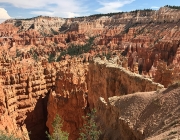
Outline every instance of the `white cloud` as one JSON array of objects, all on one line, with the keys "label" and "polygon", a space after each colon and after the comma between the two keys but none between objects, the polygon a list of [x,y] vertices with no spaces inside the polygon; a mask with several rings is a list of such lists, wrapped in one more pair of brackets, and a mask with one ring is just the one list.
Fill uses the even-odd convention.
[{"label": "white cloud", "polygon": [[156,6],[152,6],[151,9],[159,9],[161,7]]},{"label": "white cloud", "polygon": [[78,14],[71,12],[56,11],[55,12],[53,11],[34,11],[30,12],[31,14],[38,15],[55,16],[59,16],[69,18],[73,17],[77,17],[81,15],[79,14]]},{"label": "white cloud", "polygon": [[69,16],[68,17],[68,18],[73,17],[77,17],[81,15],[79,14],[74,13],[70,12],[64,13]]},{"label": "white cloud", "polygon": [[4,8],[0,8],[0,23],[1,23],[10,18],[11,18],[7,12]]},{"label": "white cloud", "polygon": [[36,15],[47,15],[51,16],[68,17],[77,15],[86,14],[87,10],[87,7],[83,4],[87,1],[85,0],[30,0],[32,1],[24,0],[0,0],[0,2],[12,4],[14,6],[20,8],[28,9],[33,10],[29,13]]},{"label": "white cloud", "polygon": [[118,12],[121,10],[119,8],[123,7],[124,5],[132,3],[132,2],[136,0],[118,0],[114,1],[98,1],[101,6],[102,4],[102,7],[94,11],[96,11],[100,13],[109,13],[114,12]]}]

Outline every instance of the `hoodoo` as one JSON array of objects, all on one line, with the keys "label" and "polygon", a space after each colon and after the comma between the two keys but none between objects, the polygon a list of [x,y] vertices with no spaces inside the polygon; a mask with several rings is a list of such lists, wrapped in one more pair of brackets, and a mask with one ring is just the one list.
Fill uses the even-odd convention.
[{"label": "hoodoo", "polygon": [[92,110],[96,110],[95,123],[100,131],[99,139],[106,140],[139,140],[176,139],[180,138],[180,80],[180,10],[176,7],[166,6],[156,10],[152,10],[148,9],[125,12],[105,14],[99,14],[85,17],[69,18],[60,18],[56,17],[42,16],[26,19],[8,19],[0,25],[0,131],[0,135],[3,133],[7,135],[11,134],[15,137],[25,140],[44,140],[48,139],[46,133],[53,134],[54,130],[52,123],[57,115],[62,119],[62,131],[69,133],[68,140],[77,140],[80,136],[82,128],[87,122],[83,117],[87,115]]}]

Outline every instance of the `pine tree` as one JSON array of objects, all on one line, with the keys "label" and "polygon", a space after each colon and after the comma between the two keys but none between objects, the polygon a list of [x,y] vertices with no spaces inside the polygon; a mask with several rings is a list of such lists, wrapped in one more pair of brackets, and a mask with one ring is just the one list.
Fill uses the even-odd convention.
[{"label": "pine tree", "polygon": [[94,110],[92,110],[90,114],[89,112],[86,117],[84,115],[83,118],[85,121],[85,123],[80,131],[80,136],[79,140],[98,140],[101,133],[100,129],[99,131],[97,125],[95,121],[96,116],[95,115],[96,111]]},{"label": "pine tree", "polygon": [[14,137],[14,135],[12,134],[8,134],[2,131],[0,131],[0,140],[21,140],[18,138]]},{"label": "pine tree", "polygon": [[69,134],[66,132],[62,131],[63,121],[59,115],[56,115],[56,116],[52,124],[53,130],[53,131],[52,135],[51,135],[46,132],[47,136],[49,140],[68,140],[68,138]]}]

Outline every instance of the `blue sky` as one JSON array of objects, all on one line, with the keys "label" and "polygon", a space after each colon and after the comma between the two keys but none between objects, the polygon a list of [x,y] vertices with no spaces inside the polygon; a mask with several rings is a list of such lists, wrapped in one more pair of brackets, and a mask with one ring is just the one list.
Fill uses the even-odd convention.
[{"label": "blue sky", "polygon": [[129,11],[139,9],[150,8],[155,9],[155,10],[165,5],[173,5],[180,6],[180,0],[0,0],[0,20],[11,18],[27,18],[34,17],[40,15],[54,16],[61,17],[73,17],[90,15],[100,13],[108,13],[112,12]]}]

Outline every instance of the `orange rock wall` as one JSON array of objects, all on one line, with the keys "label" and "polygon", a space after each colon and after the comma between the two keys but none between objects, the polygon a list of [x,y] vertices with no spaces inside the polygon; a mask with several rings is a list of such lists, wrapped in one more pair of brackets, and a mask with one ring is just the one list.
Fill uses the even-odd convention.
[{"label": "orange rock wall", "polygon": [[49,129],[50,134],[51,133],[53,132],[52,123],[56,115],[59,115],[62,119],[64,121],[63,126],[63,130],[69,133],[69,139],[74,140],[76,140],[79,136],[79,131],[83,124],[83,120],[82,116],[86,115],[87,109],[87,83],[86,79],[87,73],[87,64],[75,63],[75,65],[70,65],[59,70],[57,74],[56,86],[54,91],[52,91],[49,98],[48,103],[47,110],[48,108],[48,116],[47,123],[46,123]]},{"label": "orange rock wall", "polygon": [[[180,68],[179,63],[180,59],[179,50],[179,37],[180,33],[179,24],[180,15],[179,11],[166,8],[162,8],[157,11],[141,11],[119,14],[111,16],[93,17],[66,19],[46,17],[39,17],[26,20],[9,20],[0,25],[0,45],[3,58],[0,58],[0,78],[1,82],[0,87],[0,128],[9,132],[13,132],[18,136],[22,136],[22,134],[31,131],[30,139],[45,139],[44,131],[47,130],[45,122],[52,134],[52,128],[51,124],[56,114],[58,114],[63,118],[64,122],[63,130],[69,132],[71,140],[78,138],[79,128],[83,123],[82,116],[86,113],[88,106],[97,108],[97,101],[101,96],[106,100],[110,97],[117,95],[123,95],[141,91],[150,91],[162,88],[162,85],[152,82],[154,81],[167,86],[172,83],[174,79],[178,82]],[[96,36],[93,48],[86,56],[112,52],[110,53],[119,55],[124,54],[123,61],[111,60],[111,63],[100,60],[96,60],[88,66],[80,60],[73,59],[56,63],[47,64],[47,60],[43,63],[40,61],[48,58],[49,54],[54,53],[60,50],[65,50],[70,43],[79,44],[83,44],[88,40],[89,36]],[[29,51],[32,47],[39,57],[39,62],[35,63]],[[22,53],[22,58],[14,58],[17,49],[21,49]],[[55,36],[52,30],[56,31],[60,31],[61,34]],[[142,76],[135,74],[140,72],[140,66]],[[15,54],[9,57],[11,51]],[[47,101],[49,93],[50,94],[48,104]],[[148,77],[152,79],[145,78],[143,77]],[[48,107],[48,114],[46,109]]]},{"label": "orange rock wall", "polygon": [[110,97],[115,96],[120,96],[130,94],[137,92],[153,91],[158,89],[163,88],[163,86],[159,84],[152,81],[151,79],[145,78],[140,75],[133,73],[118,65],[115,60],[111,62],[107,62],[98,58],[94,60],[94,63],[90,63],[89,67],[88,80],[88,101],[90,105],[91,108],[97,108],[97,102],[100,96],[106,100]]},{"label": "orange rock wall", "polygon": [[[0,123],[0,129],[8,132],[13,133],[23,139],[28,139],[45,140],[46,136],[45,131],[50,131],[52,134],[52,126],[51,124],[56,114],[60,115],[64,121],[63,129],[69,133],[71,139],[76,139],[79,135],[79,128],[83,125],[83,121],[82,116],[84,116],[86,112],[87,108],[87,83],[86,79],[87,71],[87,63],[82,63],[82,59],[65,60],[58,63],[34,63],[34,65],[25,63],[24,66],[20,63],[16,63],[16,67],[14,67],[14,61],[4,58],[5,63],[1,63],[0,72],[1,76],[0,95],[0,112],[1,116]],[[31,132],[29,136],[26,133]],[[47,120],[47,126],[45,125]]]},{"label": "orange rock wall", "polygon": [[[21,138],[23,133],[31,132],[30,137],[32,139],[46,139],[46,136],[44,134],[45,130],[47,129],[45,123],[46,123],[47,111],[47,105],[48,91],[52,88],[55,83],[55,74],[57,73],[53,73],[52,70],[48,70],[44,68],[41,66],[35,66],[37,67],[33,67],[32,71],[28,71],[28,70],[22,72],[18,71],[9,71],[3,72],[3,75],[1,75],[2,80],[2,84],[1,86],[2,90],[1,94],[3,99],[1,104],[4,104],[0,107],[3,107],[1,114],[1,122],[3,125],[3,129],[7,129],[9,133],[13,132],[18,135],[22,135],[20,136]],[[14,126],[10,128],[11,124],[5,122],[9,120],[11,120],[11,121]]]},{"label": "orange rock wall", "polygon": [[[137,110],[141,110],[142,112],[145,107],[144,103],[141,106],[141,101],[143,101],[140,96],[138,99],[136,96],[136,92],[143,92],[144,95],[146,91],[149,97],[148,91],[155,91],[159,89],[163,88],[163,85],[156,83],[149,79],[128,71],[124,68],[118,65],[115,59],[108,62],[100,59],[101,58],[95,58],[94,63],[90,63],[89,67],[88,80],[88,102],[91,109],[95,108],[97,111],[97,124],[101,129],[101,135],[100,139],[104,140],[109,139],[120,139],[120,138],[129,140],[130,139],[144,139],[144,136],[140,129],[133,129],[133,123],[129,122],[128,118],[121,117],[121,114],[125,114],[130,118],[133,116],[139,115]],[[117,104],[110,100],[112,98],[122,98],[126,96],[124,95],[134,96],[130,102],[127,98],[121,105]],[[129,105],[124,105],[132,102],[134,109],[131,110]],[[125,107],[127,110],[122,111]],[[128,116],[131,112],[133,115]],[[123,108],[122,110],[118,109],[119,108]],[[149,102],[146,102],[146,106],[147,104]],[[136,106],[133,105],[139,104]]]}]

